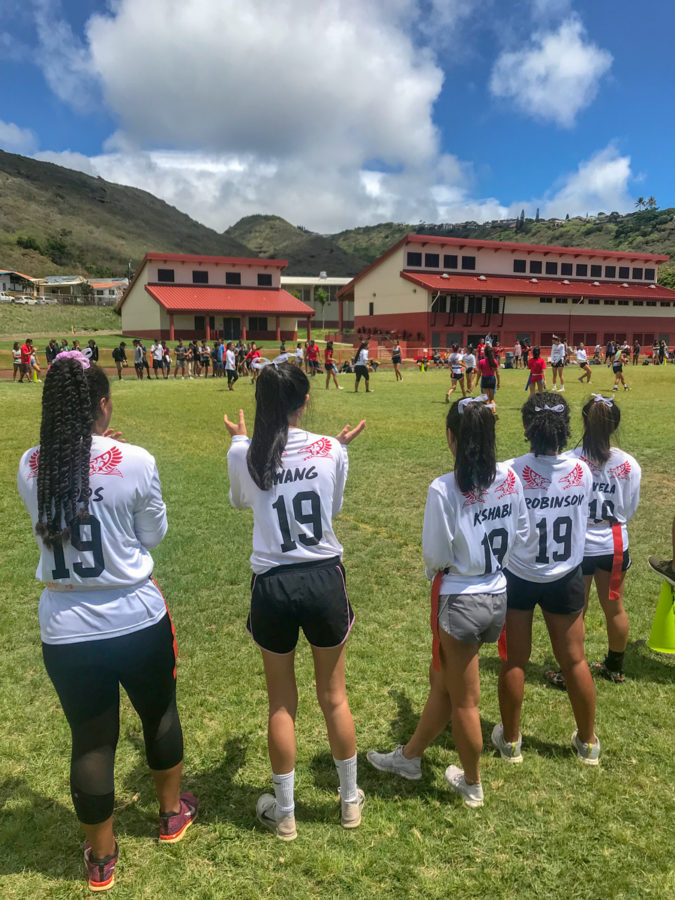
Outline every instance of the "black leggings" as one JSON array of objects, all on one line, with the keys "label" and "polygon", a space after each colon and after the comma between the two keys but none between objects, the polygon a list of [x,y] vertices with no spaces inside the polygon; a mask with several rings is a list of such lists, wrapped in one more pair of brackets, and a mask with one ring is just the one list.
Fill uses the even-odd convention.
[{"label": "black leggings", "polygon": [[58,645],[43,644],[43,658],[47,672],[57,692],[72,733],[72,745],[70,778],[72,799],[78,819],[84,824],[95,825],[112,816],[114,803],[114,761],[119,732],[119,684],[124,687],[142,722],[147,762],[152,770],[166,770],[181,762],[183,755],[183,737],[176,704],[176,662],[173,626],[168,613],[157,624],[129,634],[114,638]]}]

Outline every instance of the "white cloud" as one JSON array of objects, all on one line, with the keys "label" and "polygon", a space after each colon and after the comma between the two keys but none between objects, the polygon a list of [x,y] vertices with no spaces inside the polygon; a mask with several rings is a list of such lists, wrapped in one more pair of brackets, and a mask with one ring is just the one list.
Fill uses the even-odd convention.
[{"label": "white cloud", "polygon": [[36,149],[37,143],[35,134],[29,129],[20,127],[13,123],[6,123],[0,119],[0,147],[8,152],[24,154],[30,154]]},{"label": "white cloud", "polygon": [[495,62],[490,79],[490,91],[497,97],[511,99],[522,112],[533,117],[552,121],[564,127],[572,127],[578,113],[592,102],[597,93],[599,80],[611,68],[612,55],[588,40],[582,22],[572,14],[556,30],[535,32],[528,47],[520,50],[503,52]]},{"label": "white cloud", "polygon": [[576,171],[566,176],[560,185],[556,186],[550,196],[544,198],[541,204],[542,215],[549,217],[563,217],[568,213],[572,215],[583,215],[600,211],[608,213],[612,211],[626,212],[633,208],[633,201],[628,190],[629,183],[632,179],[630,156],[622,156],[613,143],[580,164]]}]

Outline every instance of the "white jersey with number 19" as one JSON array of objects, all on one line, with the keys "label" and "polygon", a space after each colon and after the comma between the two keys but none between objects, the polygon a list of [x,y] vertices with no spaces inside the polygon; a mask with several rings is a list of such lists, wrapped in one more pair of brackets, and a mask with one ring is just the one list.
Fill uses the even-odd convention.
[{"label": "white jersey with number 19", "polygon": [[348,468],[347,448],[334,438],[310,433],[299,428],[290,428],[280,467],[269,490],[261,490],[254,482],[248,470],[247,457],[250,440],[243,436],[234,436],[227,456],[230,485],[229,500],[236,509],[252,508],[254,515],[253,550],[250,560],[253,573],[260,574],[276,566],[303,563],[342,556],[343,549],[333,532],[332,519],[341,509]]},{"label": "white jersey with number 19", "polygon": [[592,475],[586,463],[566,455],[548,456],[530,453],[509,461],[522,483],[530,524],[529,538],[526,542],[517,544],[508,564],[509,571],[525,580],[535,582],[555,581],[577,568],[583,560],[586,529],[587,504],[592,490]]}]

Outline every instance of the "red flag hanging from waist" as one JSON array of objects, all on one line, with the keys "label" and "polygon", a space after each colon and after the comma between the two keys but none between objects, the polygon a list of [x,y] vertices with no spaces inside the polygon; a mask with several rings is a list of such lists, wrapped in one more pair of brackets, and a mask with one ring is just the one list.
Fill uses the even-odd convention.
[{"label": "red flag hanging from waist", "polygon": [[609,588],[609,599],[614,601],[619,600],[623,558],[623,546],[622,527],[619,522],[613,522],[611,526],[613,542],[613,558]]}]

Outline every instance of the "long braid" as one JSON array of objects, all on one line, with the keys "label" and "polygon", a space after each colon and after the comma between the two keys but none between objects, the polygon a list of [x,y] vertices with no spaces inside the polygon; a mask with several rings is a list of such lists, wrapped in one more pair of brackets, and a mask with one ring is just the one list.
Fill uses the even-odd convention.
[{"label": "long braid", "polygon": [[91,395],[89,369],[86,374],[80,363],[74,359],[61,359],[52,364],[46,377],[43,395],[37,487],[38,491],[38,520],[36,532],[48,547],[69,538],[70,528],[78,513],[78,503],[82,514],[88,511],[90,453],[94,406]]}]

